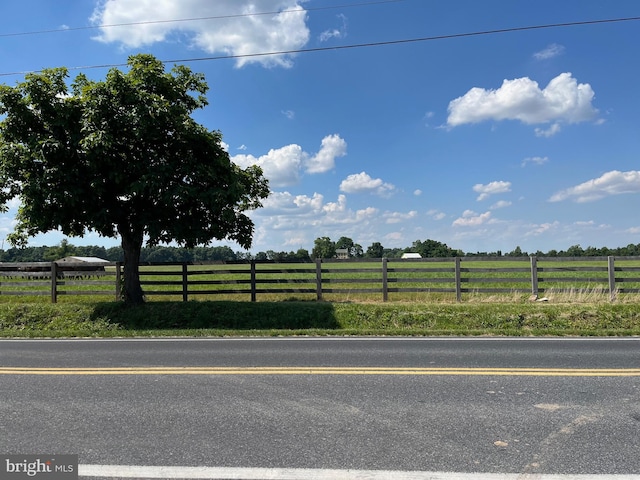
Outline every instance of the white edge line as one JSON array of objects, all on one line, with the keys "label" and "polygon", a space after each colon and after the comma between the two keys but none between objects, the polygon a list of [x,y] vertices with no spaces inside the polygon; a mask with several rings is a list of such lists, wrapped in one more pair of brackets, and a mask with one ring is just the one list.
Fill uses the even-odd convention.
[{"label": "white edge line", "polygon": [[368,470],[311,469],[293,468],[254,468],[163,466],[103,465],[82,464],[78,468],[78,476],[85,477],[156,479],[262,480],[387,480],[391,478],[395,480],[520,480],[524,478],[534,478],[538,480],[638,480],[636,475],[597,475],[493,473],[474,473]]},{"label": "white edge line", "polygon": [[489,336],[422,336],[337,336],[304,336],[260,337],[244,336],[234,337],[129,337],[92,338],[81,337],[77,338],[23,338],[19,337],[7,338],[0,338],[0,342],[36,342],[40,343],[51,342],[72,342],[76,343],[85,342],[97,343],[102,342],[228,342],[249,341],[253,342],[264,341],[272,342],[277,341],[291,342],[298,341],[320,341],[324,342],[337,341],[383,341],[387,342],[400,341],[406,341],[427,342],[432,341],[455,342],[537,342],[557,342],[568,341],[591,342],[605,341],[610,342],[640,341],[640,336],[629,336],[561,337],[525,337]]}]

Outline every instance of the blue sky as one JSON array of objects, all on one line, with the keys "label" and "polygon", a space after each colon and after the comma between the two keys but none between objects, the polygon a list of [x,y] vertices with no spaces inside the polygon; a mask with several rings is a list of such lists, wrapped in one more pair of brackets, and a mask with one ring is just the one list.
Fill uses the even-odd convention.
[{"label": "blue sky", "polygon": [[[195,116],[205,127],[222,131],[231,158],[240,165],[261,164],[273,190],[262,209],[251,213],[256,227],[252,251],[312,249],[316,237],[350,237],[365,248],[377,241],[390,248],[410,246],[414,240],[434,239],[466,252],[512,250],[517,246],[529,252],[565,249],[572,245],[617,247],[640,242],[640,151],[637,47],[640,43],[640,20],[560,27],[284,55],[244,56],[253,54],[390,42],[521,27],[640,16],[640,4],[635,0],[541,0],[533,2],[458,0],[445,1],[289,0],[25,0],[4,5],[0,23],[0,81],[12,85],[24,77],[10,74],[63,65],[100,80],[108,69],[75,67],[124,64],[129,54],[150,53],[162,60],[177,60],[204,74],[210,87],[208,107]],[[70,243],[112,246],[120,242],[88,233],[83,239],[71,238]],[[55,232],[33,238],[30,245],[56,245],[63,238]],[[12,230],[14,206],[0,220],[0,236]],[[189,58],[234,57],[186,62]]]}]

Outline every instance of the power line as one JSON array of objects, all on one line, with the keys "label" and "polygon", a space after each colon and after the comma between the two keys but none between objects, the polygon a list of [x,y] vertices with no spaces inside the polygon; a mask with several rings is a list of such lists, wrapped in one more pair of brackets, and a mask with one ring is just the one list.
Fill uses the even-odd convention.
[{"label": "power line", "polygon": [[[356,44],[278,51],[247,54],[200,57],[168,60],[161,60],[162,63],[189,63],[203,61],[209,61],[229,59],[250,58],[269,56],[317,52],[393,45],[460,38],[526,31],[555,28],[627,22],[640,20],[640,17],[626,17],[622,18],[607,19],[537,25],[471,32],[425,37]],[[127,63],[109,64],[67,67],[67,70],[82,70],[121,67],[126,67]],[[40,71],[29,71],[5,73],[0,73],[0,76],[14,76],[41,72]]]},{"label": "power line", "polygon": [[118,27],[144,25],[189,22],[207,20],[213,20],[260,16],[273,15],[285,13],[294,13],[312,11],[318,11],[345,8],[350,8],[402,2],[408,0],[379,0],[367,2],[320,7],[302,8],[277,11],[211,16],[178,19],[156,20],[124,23],[95,25],[95,26],[72,27],[44,30],[9,33],[0,33],[0,38],[5,37],[11,37],[75,31],[89,30]]}]

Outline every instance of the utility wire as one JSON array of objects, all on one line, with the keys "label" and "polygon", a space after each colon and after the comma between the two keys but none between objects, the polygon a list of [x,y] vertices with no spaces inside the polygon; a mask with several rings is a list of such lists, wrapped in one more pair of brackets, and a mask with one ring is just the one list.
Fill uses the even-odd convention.
[{"label": "utility wire", "polygon": [[327,10],[345,8],[349,8],[401,2],[406,0],[380,0],[360,3],[320,7],[302,8],[277,11],[211,16],[177,19],[142,21],[137,22],[110,24],[105,24],[90,26],[61,28],[55,29],[33,31],[9,33],[0,33],[0,38],[5,37],[11,37],[75,31],[89,30],[118,27],[144,25],[174,23],[237,18],[257,16],[275,15],[285,13],[292,13]]},{"label": "utility wire", "polygon": [[[594,25],[636,21],[640,20],[640,17],[626,17],[622,18],[607,19],[526,26],[444,35],[406,39],[335,46],[255,53],[251,54],[227,55],[165,60],[161,60],[162,63],[187,63],[228,59],[253,58],[266,56],[285,55],[304,53],[372,47],[403,44],[479,36],[554,28],[560,28],[576,26]],[[126,67],[128,63],[92,65],[83,66],[67,67],[67,70],[82,70],[121,67]],[[31,71],[4,73],[0,73],[0,77],[5,76],[11,76],[42,72],[41,71]]]}]

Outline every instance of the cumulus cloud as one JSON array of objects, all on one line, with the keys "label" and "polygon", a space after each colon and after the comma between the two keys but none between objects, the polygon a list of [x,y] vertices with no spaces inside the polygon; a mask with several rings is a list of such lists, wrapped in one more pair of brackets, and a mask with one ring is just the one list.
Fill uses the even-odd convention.
[{"label": "cumulus cloud", "polygon": [[421,191],[423,190],[417,189],[415,190],[414,190],[413,194],[416,196],[421,196],[423,192]]},{"label": "cumulus cloud", "polygon": [[447,124],[451,127],[490,120],[518,120],[525,124],[539,124],[554,123],[550,130],[540,130],[540,135],[547,136],[558,132],[560,122],[569,123],[577,123],[595,119],[599,111],[592,106],[595,93],[589,84],[579,84],[570,73],[562,73],[550,81],[544,89],[539,88],[538,83],[526,77],[510,80],[504,80],[502,86],[496,90],[474,87],[463,96],[451,101],[448,108],[449,113]]},{"label": "cumulus cloud", "polygon": [[267,215],[295,213],[297,215],[312,215],[322,211],[324,203],[324,196],[316,192],[312,196],[302,195],[293,195],[288,192],[271,192],[268,198],[263,201],[263,208],[258,211]]},{"label": "cumulus cloud", "polygon": [[[307,12],[301,6],[301,0],[261,0],[257,9],[255,1],[243,0],[161,0],[102,0],[94,11],[90,21],[95,25],[104,25],[95,39],[105,43],[116,43],[130,49],[139,49],[159,42],[187,40],[189,44],[211,54],[216,53],[238,56],[260,53],[297,50],[309,41],[310,32],[306,24]],[[237,67],[254,62],[271,67],[276,66],[291,67],[293,54],[236,58]],[[126,25],[108,28],[107,25]],[[156,23],[149,22],[150,18]]]},{"label": "cumulus cloud", "polygon": [[355,210],[349,209],[345,195],[339,195],[336,201],[327,202],[322,194],[315,193],[311,196],[305,195],[294,195],[288,192],[273,192],[263,203],[263,208],[259,209],[251,214],[260,219],[258,224],[263,231],[280,231],[284,238],[300,238],[300,234],[308,237],[306,243],[310,243],[323,231],[322,235],[345,235],[346,231],[357,225],[358,230],[364,228],[372,221],[380,217],[378,209],[371,207]]},{"label": "cumulus cloud", "polygon": [[479,226],[488,222],[491,220],[491,212],[486,212],[482,214],[479,214],[471,210],[466,210],[461,216],[453,222],[453,226]]},{"label": "cumulus cloud", "polygon": [[294,144],[271,150],[266,154],[259,157],[251,155],[239,154],[231,157],[231,161],[244,168],[254,164],[260,166],[263,170],[265,177],[269,179],[270,187],[284,187],[298,183],[303,172],[311,174],[323,173],[333,168],[337,157],[346,155],[347,143],[337,135],[331,135],[323,138],[320,150],[314,155],[304,152],[301,146]]},{"label": "cumulus cloud", "polygon": [[506,193],[511,191],[511,183],[503,181],[495,181],[485,185],[479,184],[474,185],[473,190],[480,194],[477,198],[478,202],[484,200],[490,196],[496,194],[502,193]]},{"label": "cumulus cloud", "polygon": [[360,172],[362,173],[349,175],[346,179],[341,182],[340,187],[340,191],[347,193],[371,193],[385,197],[389,196],[395,191],[395,186],[391,184],[383,182],[381,179],[374,179],[365,172]]},{"label": "cumulus cloud", "polygon": [[540,51],[533,54],[533,57],[537,60],[545,60],[553,58],[558,56],[564,53],[565,47],[559,44],[553,43],[548,46],[544,49]]},{"label": "cumulus cloud", "polygon": [[606,173],[599,177],[570,188],[561,191],[555,194],[550,198],[549,202],[557,202],[567,200],[571,200],[580,203],[588,202],[598,200],[608,196],[624,194],[629,194],[640,193],[640,171],[632,171],[622,172],[615,170]]},{"label": "cumulus cloud", "polygon": [[272,149],[265,155],[258,157],[241,154],[231,157],[231,161],[244,168],[254,164],[260,166],[263,170],[265,177],[268,178],[272,187],[280,187],[292,185],[298,183],[300,175],[301,168],[305,154],[299,145],[292,144],[278,149]]},{"label": "cumulus cloud", "polygon": [[305,168],[308,173],[324,173],[334,168],[335,164],[335,159],[346,155],[347,151],[347,143],[339,135],[335,134],[325,137],[322,141],[321,148],[319,152],[305,161]]}]

